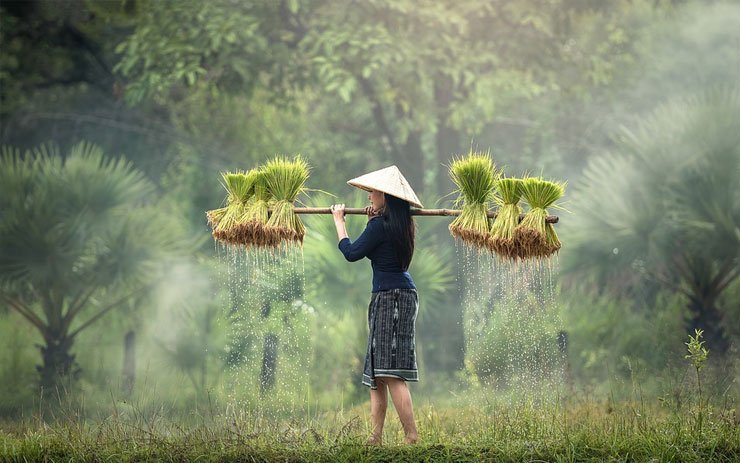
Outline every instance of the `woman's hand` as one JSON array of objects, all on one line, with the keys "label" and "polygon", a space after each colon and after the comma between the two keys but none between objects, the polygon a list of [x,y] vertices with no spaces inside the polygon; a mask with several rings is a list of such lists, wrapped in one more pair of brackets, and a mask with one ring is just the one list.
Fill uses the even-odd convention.
[{"label": "woman's hand", "polygon": [[334,218],[335,222],[340,221],[344,222],[345,204],[335,204],[330,207],[330,211],[331,211]]},{"label": "woman's hand", "polygon": [[371,206],[366,206],[365,211],[368,216],[368,221],[373,218],[375,217],[379,217],[380,216],[382,211],[378,210],[376,210]]}]

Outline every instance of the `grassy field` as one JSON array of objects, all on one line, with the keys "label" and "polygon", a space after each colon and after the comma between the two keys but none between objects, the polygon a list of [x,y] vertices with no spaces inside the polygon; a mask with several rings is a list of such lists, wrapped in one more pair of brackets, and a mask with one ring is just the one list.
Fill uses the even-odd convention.
[{"label": "grassy field", "polygon": [[321,412],[299,418],[277,418],[264,413],[193,411],[189,419],[174,421],[156,413],[146,417],[138,413],[117,412],[97,420],[75,416],[61,416],[50,422],[33,419],[0,425],[0,454],[6,462],[47,461],[51,462],[150,461],[173,462],[188,461],[211,462],[215,461],[358,462],[446,461],[453,462],[484,461],[620,462],[637,461],[740,462],[740,416],[736,410],[726,407],[685,408],[679,411],[642,403],[587,402],[546,404],[498,405],[484,402],[482,407],[467,406],[438,408],[429,403],[416,406],[415,410],[421,443],[414,446],[400,446],[403,435],[395,410],[389,405],[382,447],[367,448],[363,443],[369,431],[369,403],[345,411]]}]

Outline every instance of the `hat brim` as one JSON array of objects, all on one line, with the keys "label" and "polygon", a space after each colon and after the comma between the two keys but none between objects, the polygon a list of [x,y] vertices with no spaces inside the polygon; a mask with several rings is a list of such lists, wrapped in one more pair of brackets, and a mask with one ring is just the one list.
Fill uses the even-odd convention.
[{"label": "hat brim", "polygon": [[371,172],[347,181],[348,184],[362,189],[366,191],[371,191],[376,190],[403,200],[418,208],[424,208],[415,193],[397,167],[393,165],[388,167]]},{"label": "hat brim", "polygon": [[372,188],[361,185],[351,183],[347,182],[349,184],[356,187],[369,192],[376,191],[380,191],[385,194],[390,195],[402,200],[409,202],[409,204],[418,208],[423,208],[423,206],[419,203],[409,200],[405,198],[401,198],[393,194],[383,190],[379,188]]}]

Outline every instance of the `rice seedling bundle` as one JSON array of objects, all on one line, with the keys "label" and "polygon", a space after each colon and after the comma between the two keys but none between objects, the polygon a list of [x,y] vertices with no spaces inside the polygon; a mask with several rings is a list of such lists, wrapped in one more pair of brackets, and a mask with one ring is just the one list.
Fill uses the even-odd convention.
[{"label": "rice seedling bundle", "polygon": [[499,206],[498,214],[491,227],[490,231],[490,235],[487,243],[489,250],[503,257],[513,259],[517,257],[518,251],[515,245],[514,236],[514,229],[519,225],[519,215],[522,211],[519,203],[522,192],[521,188],[523,180],[515,178],[502,178],[498,180],[496,187],[498,194],[495,199]]},{"label": "rice seedling bundle", "polygon": [[545,223],[548,215],[546,208],[551,207],[560,208],[554,203],[563,196],[566,183],[547,181],[537,177],[530,177],[523,180],[521,186],[522,196],[530,207],[523,220],[514,230],[514,240],[519,252],[519,257],[525,258],[538,257],[547,257],[558,251],[562,246],[552,224]]},{"label": "rice seedling bundle", "polygon": [[223,217],[227,211],[228,207],[223,207],[218,209],[206,211],[207,220],[213,231],[215,234],[215,229],[217,225]]},{"label": "rice seedling bundle", "polygon": [[255,170],[255,178],[253,188],[253,198],[252,202],[248,204],[240,220],[240,233],[244,240],[243,244],[248,245],[264,247],[268,246],[276,248],[280,241],[279,237],[267,230],[267,223],[269,219],[269,210],[272,194],[268,186],[267,175],[264,169]]},{"label": "rice seedling bundle", "polygon": [[276,156],[273,160],[267,162],[263,168],[264,176],[267,187],[274,200],[273,210],[264,228],[267,233],[277,238],[277,241],[294,242],[302,246],[305,233],[305,228],[302,222],[294,210],[294,202],[299,193],[305,190],[305,183],[309,176],[309,166],[302,158],[297,157],[292,160]]},{"label": "rice seedling bundle", "polygon": [[207,217],[213,229],[213,236],[218,240],[230,244],[242,244],[243,238],[240,233],[239,223],[245,212],[248,203],[254,192],[254,185],[257,174],[255,170],[247,172],[242,171],[222,173],[223,185],[228,194],[226,207],[207,212]]},{"label": "rice seedling bundle", "polygon": [[461,212],[450,224],[448,228],[454,237],[460,239],[468,246],[484,247],[488,241],[491,225],[491,220],[487,214],[495,194],[496,183],[501,174],[496,168],[489,153],[471,152],[465,157],[454,159],[449,168],[449,175],[458,188],[458,197],[455,205],[463,204]]}]

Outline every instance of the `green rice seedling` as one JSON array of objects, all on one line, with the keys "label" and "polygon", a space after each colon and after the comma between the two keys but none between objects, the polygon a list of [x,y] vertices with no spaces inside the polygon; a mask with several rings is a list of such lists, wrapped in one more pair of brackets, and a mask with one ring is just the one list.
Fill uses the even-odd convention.
[{"label": "green rice seedling", "polygon": [[218,209],[206,211],[207,220],[213,231],[214,230],[227,211],[228,207],[223,207]]},{"label": "green rice seedling", "polygon": [[277,247],[280,241],[279,237],[267,230],[267,223],[269,219],[269,209],[273,196],[268,186],[267,177],[264,169],[256,171],[254,185],[253,201],[248,204],[240,221],[243,235],[246,238],[244,243],[251,246],[266,247]]},{"label": "green rice seedling", "polygon": [[261,174],[259,170],[255,168],[250,170],[244,174],[243,184],[236,190],[236,197],[240,205],[235,208],[235,223],[231,230],[231,239],[234,244],[249,246],[254,242],[253,227],[249,225],[249,209],[256,195],[257,184]]},{"label": "green rice seedling", "polygon": [[272,213],[267,222],[265,228],[266,232],[278,238],[278,242],[294,242],[302,246],[305,232],[305,228],[302,222],[294,210],[294,202],[297,196],[306,189],[304,185],[309,176],[309,165],[300,157],[295,157],[292,161],[285,158],[276,156],[273,160],[267,162],[263,169],[266,183],[269,191],[275,200]]},{"label": "green rice seedling", "polygon": [[548,255],[552,255],[552,254],[557,252],[561,249],[562,245],[556,232],[553,224],[549,223],[546,223],[545,227],[548,246]]},{"label": "green rice seedling", "polygon": [[449,175],[457,187],[458,198],[455,203],[457,207],[462,202],[462,212],[451,222],[448,228],[454,237],[463,241],[466,245],[481,248],[485,247],[488,238],[492,220],[487,216],[489,207],[492,203],[495,193],[496,183],[502,172],[496,169],[495,164],[492,160],[489,153],[475,152],[471,150],[465,158],[453,158],[453,162],[449,167]]},{"label": "green rice seedling", "polygon": [[514,241],[520,258],[547,257],[558,251],[561,246],[552,224],[547,224],[546,219],[548,215],[546,208],[551,207],[560,208],[554,203],[563,196],[566,183],[547,181],[539,177],[528,177],[522,181],[521,187],[522,191],[522,196],[530,207],[523,220],[514,230]]},{"label": "green rice seedling", "polygon": [[245,172],[241,171],[222,173],[223,185],[228,194],[227,199],[227,207],[207,212],[207,216],[213,228],[213,236],[218,240],[230,244],[243,244],[239,234],[239,228],[240,220],[244,214],[247,203],[253,194],[256,175],[255,171]]},{"label": "green rice seedling", "polygon": [[487,243],[489,250],[504,258],[515,259],[517,255],[514,238],[514,229],[519,225],[519,215],[522,211],[519,203],[522,192],[521,188],[522,180],[515,178],[502,178],[497,182],[496,189],[498,193],[494,200],[499,204],[498,214],[491,227],[490,234]]}]

